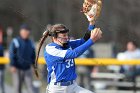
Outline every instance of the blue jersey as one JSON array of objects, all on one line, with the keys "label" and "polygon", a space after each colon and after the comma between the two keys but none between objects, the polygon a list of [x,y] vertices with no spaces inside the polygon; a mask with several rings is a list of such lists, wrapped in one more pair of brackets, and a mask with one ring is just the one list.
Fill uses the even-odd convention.
[{"label": "blue jersey", "polygon": [[47,65],[48,75],[48,81],[49,83],[52,82],[66,81],[75,80],[77,76],[76,73],[75,69],[75,65],[74,58],[78,57],[79,56],[89,48],[93,43],[93,42],[90,38],[89,40],[85,42],[84,39],[78,39],[80,40],[70,41],[69,43],[69,47],[66,49],[65,49],[61,46],[55,43],[51,43],[47,45],[45,49],[45,53],[44,54]]},{"label": "blue jersey", "polygon": [[90,39],[89,38],[86,42],[83,38],[81,39],[73,40],[68,42],[68,46],[69,47],[65,48],[53,42],[47,45],[46,44],[44,55],[46,61],[48,73],[48,83],[53,82],[68,81],[75,80],[77,76],[76,71],[75,63],[74,58],[76,58],[86,51],[89,47],[93,45],[93,41]]}]

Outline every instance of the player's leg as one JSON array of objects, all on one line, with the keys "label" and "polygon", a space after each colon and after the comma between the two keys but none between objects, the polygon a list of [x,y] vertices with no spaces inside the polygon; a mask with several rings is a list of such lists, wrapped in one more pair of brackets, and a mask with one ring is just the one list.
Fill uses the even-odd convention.
[{"label": "player's leg", "polygon": [[95,93],[91,91],[81,87],[76,84],[78,83],[75,83],[73,87],[74,93]]},{"label": "player's leg", "polygon": [[47,86],[46,93],[68,93],[67,90],[67,86],[62,86],[50,84]]},{"label": "player's leg", "polygon": [[27,87],[28,93],[35,93],[33,91],[33,87],[32,80],[33,82],[32,71],[30,70],[26,70],[28,71],[24,71],[25,79],[25,83]]}]

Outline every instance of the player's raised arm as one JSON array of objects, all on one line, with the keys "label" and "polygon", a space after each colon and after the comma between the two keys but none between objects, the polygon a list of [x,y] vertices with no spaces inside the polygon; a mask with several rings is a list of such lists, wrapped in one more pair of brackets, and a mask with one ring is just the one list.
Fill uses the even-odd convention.
[{"label": "player's raised arm", "polygon": [[73,50],[71,49],[63,50],[55,48],[57,47],[51,46],[47,46],[46,48],[46,52],[50,55],[58,57],[64,59],[71,59],[76,58],[86,51],[86,50],[94,44],[97,40],[101,38],[102,34],[101,30],[98,28],[96,28],[92,31],[91,32],[90,40],[89,38],[86,42],[74,49]]},{"label": "player's raised arm", "polygon": [[83,53],[90,47],[99,39],[102,37],[102,33],[100,29],[101,28],[95,28],[95,29],[91,31],[91,34],[89,39],[83,44],[76,48],[72,50],[67,50],[65,57],[65,59],[74,58],[75,58],[79,56]]},{"label": "player's raised arm", "polygon": [[73,49],[79,46],[85,42],[90,38],[90,34],[91,32],[90,31],[94,30],[95,26],[95,21],[90,21],[89,23],[88,30],[87,30],[82,38],[74,40],[70,40],[69,42],[72,46]]}]

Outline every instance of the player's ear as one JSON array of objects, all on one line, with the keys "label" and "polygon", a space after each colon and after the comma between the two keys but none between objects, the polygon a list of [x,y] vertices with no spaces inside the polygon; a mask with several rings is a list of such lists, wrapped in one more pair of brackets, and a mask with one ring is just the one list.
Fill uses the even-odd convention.
[{"label": "player's ear", "polygon": [[54,37],[51,37],[52,42],[54,42]]}]

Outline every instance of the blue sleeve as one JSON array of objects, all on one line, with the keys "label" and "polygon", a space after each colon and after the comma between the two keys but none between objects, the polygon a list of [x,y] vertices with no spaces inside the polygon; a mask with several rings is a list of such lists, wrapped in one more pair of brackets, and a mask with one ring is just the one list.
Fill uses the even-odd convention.
[{"label": "blue sleeve", "polygon": [[[74,40],[72,40],[69,42],[73,49],[79,46],[85,42],[85,41],[89,39],[90,35],[90,33],[84,33],[86,34],[83,36],[85,37],[80,39]],[[95,25],[89,25],[88,28],[89,31],[88,32],[94,29],[95,27]],[[86,35],[87,35],[89,36],[85,36]],[[85,38],[86,38],[86,39],[85,40]]]},{"label": "blue sleeve", "polygon": [[73,49],[79,46],[85,42],[85,41],[82,37],[81,39],[71,40],[70,39],[69,43],[72,48]]},{"label": "blue sleeve", "polygon": [[[84,38],[79,39],[75,40],[72,40],[69,42],[72,48],[73,49],[79,46],[85,42],[85,41],[89,39],[90,35],[90,33],[85,33]],[[88,29],[89,31],[88,32],[94,29],[95,27],[95,25],[89,25]],[[85,36],[86,35],[88,36]]]},{"label": "blue sleeve", "polygon": [[90,31],[94,29],[95,27],[95,25],[89,25],[88,30]]},{"label": "blue sleeve", "polygon": [[94,43],[90,38],[89,40],[88,40],[83,44],[76,48],[72,50],[69,49],[69,51],[68,49],[65,55],[64,59],[71,59],[76,58],[86,51],[87,49],[91,47]]},{"label": "blue sleeve", "polygon": [[92,31],[95,27],[95,25],[89,25],[88,30],[89,31],[85,31],[87,32],[85,33],[83,38],[86,42],[90,37],[91,29]]},{"label": "blue sleeve", "polygon": [[10,45],[9,51],[10,63],[11,66],[15,66],[16,58],[16,48],[13,41],[12,41]]}]

